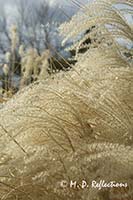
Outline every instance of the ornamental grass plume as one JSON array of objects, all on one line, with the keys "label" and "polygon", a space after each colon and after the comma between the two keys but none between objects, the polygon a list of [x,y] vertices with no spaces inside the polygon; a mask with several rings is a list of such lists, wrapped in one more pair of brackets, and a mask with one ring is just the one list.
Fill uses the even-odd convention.
[{"label": "ornamental grass plume", "polygon": [[10,52],[6,52],[5,57],[6,62],[9,63],[10,63],[11,57],[11,53]]},{"label": "ornamental grass plume", "polygon": [[[114,0],[106,1],[98,0],[93,3],[85,6],[85,11],[96,4],[96,12],[91,13],[98,28],[103,27],[101,32],[106,40],[106,36],[112,41],[110,46],[104,41],[96,48],[91,48],[83,54],[78,53],[77,62],[68,72],[62,72],[55,74],[54,79],[47,78],[46,80],[36,82],[18,92],[11,100],[6,103],[0,111],[0,199],[5,200],[24,199],[37,200],[76,200],[133,200],[133,100],[133,72],[132,63],[123,55],[123,51],[115,39],[116,31],[108,31],[104,25],[108,22],[113,25],[114,21],[119,24],[117,32],[131,39],[132,31],[128,26],[125,27],[125,21],[119,21],[119,17],[116,15],[108,17],[106,12],[115,13],[111,3],[120,3],[132,5],[132,1],[128,0],[124,0],[118,1]],[[84,29],[88,28],[89,12],[84,16],[79,13],[69,22],[61,27],[66,31],[66,39],[73,36],[70,30],[78,32],[76,28],[71,29],[76,19],[76,25],[80,27],[81,18],[85,20]],[[128,187],[106,188],[99,189],[91,187],[93,179],[98,182],[103,179],[106,183],[113,181],[117,183],[126,183]],[[104,14],[105,11],[105,18],[100,25],[97,20],[94,15]],[[70,188],[70,181],[76,181],[80,186],[76,188]],[[88,183],[88,187],[84,188],[80,188],[83,179]],[[67,181],[66,187],[62,187],[62,180]],[[83,31],[83,26],[78,31]],[[98,13],[98,5],[100,9]]]},{"label": "ornamental grass plume", "polygon": [[5,76],[8,76],[9,72],[9,68],[8,64],[4,64],[3,68],[3,72]]},{"label": "ornamental grass plume", "polygon": [[21,79],[20,88],[22,88],[27,85],[33,82],[34,81],[40,80],[44,80],[49,76],[48,71],[49,64],[48,61],[49,56],[49,52],[50,51],[46,50],[40,55],[38,55],[37,50],[34,48],[29,48],[28,50],[24,51],[24,47],[22,46],[20,46],[19,51],[19,53],[21,57],[21,67],[22,71],[21,75],[22,75]]},{"label": "ornamental grass plume", "polygon": [[8,88],[6,89],[9,89],[5,92],[8,92],[10,89],[10,91],[12,94],[13,96],[12,90],[13,92],[14,84],[14,75],[16,68],[16,51],[19,41],[18,33],[16,25],[12,25],[10,31],[10,36],[11,44],[10,51],[8,52],[6,52],[5,56],[5,60],[7,64],[8,62],[9,71],[8,75],[9,75],[7,80],[6,81],[6,83],[4,83],[5,81],[3,80],[2,79],[2,84],[7,84],[8,82]]},{"label": "ornamental grass plume", "polygon": [[11,51],[14,52],[14,50],[15,50],[17,46],[19,41],[17,29],[16,25],[12,25],[10,30],[11,38]]},{"label": "ornamental grass plume", "polygon": [[48,72],[49,64],[48,60],[50,56],[50,51],[49,50],[45,50],[42,54],[40,58],[40,71],[38,75],[38,79],[40,80],[44,80],[48,78],[49,76]]},{"label": "ornamental grass plume", "polygon": [[[129,24],[125,16],[123,13],[125,10],[125,13],[130,13],[130,8],[132,5],[132,0],[126,0],[128,1],[122,0],[123,1],[115,0],[94,0],[93,2],[81,8],[81,11],[77,13],[77,14],[73,16],[70,22],[66,22],[60,26],[60,31],[62,36],[63,34],[65,37],[62,43],[64,45],[69,38],[74,39],[79,35],[80,35],[90,28],[95,27],[84,36],[84,33],[83,36],[75,43],[74,44],[74,49],[75,47],[77,51],[78,50],[83,47],[87,43],[83,44],[87,39],[88,38],[93,38],[97,37],[93,43],[98,43],[99,45],[99,39],[105,45],[107,45],[113,41],[114,43],[114,39],[121,38],[132,42],[133,40],[132,28],[132,24]],[[119,5],[124,3],[125,7],[120,10],[118,7],[113,5]],[[127,8],[126,6],[129,6],[129,10],[125,8]]]}]

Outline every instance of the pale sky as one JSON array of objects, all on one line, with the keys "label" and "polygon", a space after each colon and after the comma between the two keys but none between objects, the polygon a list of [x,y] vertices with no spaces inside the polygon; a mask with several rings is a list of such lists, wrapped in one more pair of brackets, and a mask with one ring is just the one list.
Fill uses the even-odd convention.
[{"label": "pale sky", "polygon": [[[64,12],[65,10],[65,13],[69,16],[73,15],[79,8],[78,5],[74,4],[74,1],[76,1],[76,0],[50,0],[46,0],[49,3],[51,7],[61,7]],[[4,6],[5,8],[6,13],[10,16],[10,15],[14,15],[15,13],[15,2],[19,0],[0,0],[0,15],[2,15],[2,11]],[[127,20],[128,18],[129,23],[133,23],[133,16],[129,15],[127,15]],[[92,0],[78,0],[77,1],[77,2],[81,3],[81,5],[86,3]],[[27,2],[29,1],[30,3],[34,2],[39,3],[41,1],[41,2],[45,1],[45,0],[27,0]],[[22,1],[24,0],[20,0]]]},{"label": "pale sky", "polygon": [[[62,20],[65,16],[66,19],[65,12],[70,18],[79,8],[79,7],[75,5],[72,1],[73,0],[45,0],[48,2],[52,9],[54,9],[54,7],[55,7],[61,11],[59,13],[57,10],[57,19],[58,17],[58,13],[59,15],[62,11]],[[5,12],[9,19],[10,21],[10,19],[12,20],[15,16],[16,18],[17,13],[16,9],[15,4],[16,1],[20,1],[18,0],[0,0],[0,15],[3,15],[3,8],[5,8]],[[32,5],[32,2],[36,3],[43,2],[43,0],[27,0],[28,3],[29,1]],[[89,0],[78,0],[78,1],[84,3],[82,2],[86,2]],[[24,0],[20,0],[22,1]]]}]

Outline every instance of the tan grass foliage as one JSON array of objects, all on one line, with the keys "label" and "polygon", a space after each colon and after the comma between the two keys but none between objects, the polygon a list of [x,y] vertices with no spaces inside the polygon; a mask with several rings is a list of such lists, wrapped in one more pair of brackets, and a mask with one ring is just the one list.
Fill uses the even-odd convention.
[{"label": "tan grass foliage", "polygon": [[[1,108],[0,113],[0,198],[3,200],[13,200],[17,199],[24,200],[71,200],[112,200],[116,199],[123,200],[127,199],[132,200],[133,196],[133,128],[132,124],[133,120],[133,68],[126,58],[122,55],[121,50],[113,38],[113,33],[111,33],[112,46],[102,44],[97,48],[93,48],[89,50],[84,54],[78,55],[77,63],[68,73],[64,72],[55,75],[53,80],[49,78],[44,81],[39,81],[23,89]],[[116,191],[109,188],[100,190],[91,188],[91,184],[92,180],[100,180],[120,182],[126,182],[128,186],[125,191],[117,187]],[[61,188],[60,183],[63,180],[70,182],[70,180],[80,182],[85,179],[88,182],[89,188],[84,189]],[[104,8],[99,14],[105,11],[105,19],[102,24],[116,20],[119,20],[118,16],[107,18],[106,9],[109,10],[110,16],[114,11],[110,5],[119,1],[102,1],[98,0],[96,1],[100,7],[104,2]],[[129,26],[126,32],[125,21],[120,31],[132,36],[129,32]],[[67,25],[65,25],[67,37],[73,37],[72,33],[67,32]],[[71,26],[78,17],[73,18],[68,26]],[[123,3],[132,3],[132,1],[126,1],[122,0]],[[80,19],[77,24],[80,28]],[[88,13],[85,18],[87,22]],[[88,27],[87,24],[84,28]]]}]

